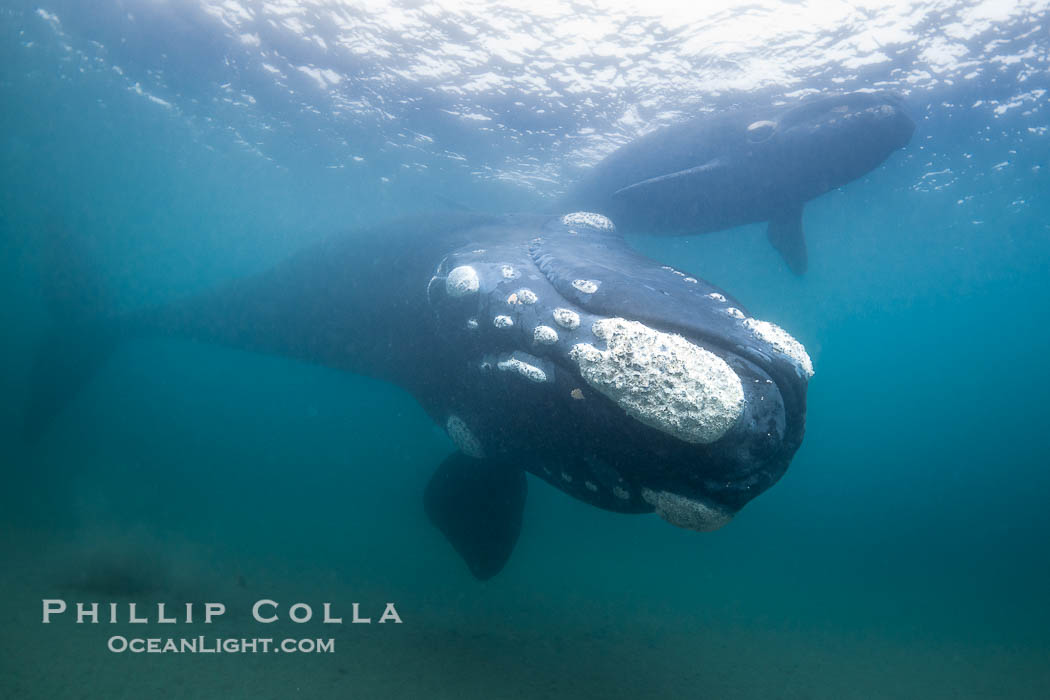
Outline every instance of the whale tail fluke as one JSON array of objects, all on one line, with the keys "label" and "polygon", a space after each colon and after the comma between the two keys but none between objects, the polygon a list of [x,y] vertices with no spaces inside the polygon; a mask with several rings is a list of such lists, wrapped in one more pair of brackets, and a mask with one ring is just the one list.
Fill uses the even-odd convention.
[{"label": "whale tail fluke", "polygon": [[103,278],[93,264],[98,258],[90,252],[90,240],[74,235],[61,221],[54,220],[43,231],[45,239],[42,278],[45,301],[54,326],[39,342],[29,377],[29,395],[24,409],[22,432],[26,442],[35,442],[56,416],[107,359],[120,340],[119,325],[103,316],[105,307]]},{"label": "whale tail fluke", "polygon": [[25,408],[22,430],[25,441],[36,442],[53,420],[104,363],[118,343],[120,337],[107,323],[86,323],[52,330],[41,340],[30,372],[29,397]]}]

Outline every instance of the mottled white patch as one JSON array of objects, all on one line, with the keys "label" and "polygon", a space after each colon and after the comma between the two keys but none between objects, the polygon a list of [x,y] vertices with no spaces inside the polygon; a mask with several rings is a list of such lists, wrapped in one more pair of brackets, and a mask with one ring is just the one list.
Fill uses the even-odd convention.
[{"label": "mottled white patch", "polygon": [[592,482],[588,480],[584,482],[585,487],[590,491],[595,492],[599,491],[597,485]]},{"label": "mottled white patch", "polygon": [[575,388],[570,392],[570,396],[575,400],[584,400],[585,397],[581,389]]},{"label": "mottled white patch", "polygon": [[446,430],[449,436],[460,451],[469,456],[480,459],[486,457],[481,443],[461,418],[455,415],[451,415],[447,420],[446,425]]},{"label": "mottled white patch", "polygon": [[776,123],[768,120],[759,120],[748,125],[747,130],[749,133],[760,132],[765,132],[776,128]]},{"label": "mottled white patch", "polygon": [[677,335],[661,332],[637,322],[619,318],[596,321],[593,328],[595,336],[606,341],[605,351],[585,343],[574,345],[569,356],[578,364],[582,376],[592,387],[618,404],[629,414],[644,424],[690,443],[711,443],[723,436],[735,423],[743,411],[744,397],[741,381],[723,359]]},{"label": "mottled white patch", "polygon": [[614,223],[606,217],[596,213],[588,212],[573,212],[562,217],[561,222],[565,225],[582,225],[605,231],[615,231]]},{"label": "mottled white patch", "polygon": [[543,369],[513,356],[507,359],[499,361],[497,365],[498,369],[502,371],[506,371],[515,373],[533,382],[540,383],[547,381],[547,376]]},{"label": "mottled white patch", "polygon": [[501,274],[504,279],[514,279],[521,275],[518,273],[512,265],[502,265],[501,268]]},{"label": "mottled white patch", "polygon": [[541,324],[534,329],[533,339],[536,344],[545,345],[550,345],[555,344],[558,340],[558,333],[552,328]]},{"label": "mottled white patch", "polygon": [[497,315],[493,320],[493,325],[497,328],[505,328],[512,327],[515,323],[511,317],[504,315]]},{"label": "mottled white patch", "polygon": [[744,325],[758,338],[769,344],[776,350],[792,359],[795,363],[805,374],[808,379],[815,375],[811,359],[804,347],[801,343],[780,327],[772,323],[751,318],[744,321]]},{"label": "mottled white patch", "polygon": [[569,309],[559,307],[554,309],[552,313],[555,322],[560,326],[570,330],[578,328],[580,324],[580,318],[577,313]]},{"label": "mottled white patch", "polygon": [[572,475],[571,475],[566,472],[562,471],[560,474],[561,478],[565,481],[570,483],[574,480],[573,479]]},{"label": "mottled white patch", "polygon": [[684,281],[688,283],[697,284],[698,280],[696,278],[690,277],[685,277],[683,281]]},{"label": "mottled white patch", "polygon": [[734,307],[728,307],[725,311],[726,314],[734,318],[739,319],[744,319],[745,315],[742,311]]},{"label": "mottled white patch", "polygon": [[596,292],[601,282],[594,280],[577,279],[572,282],[572,286],[580,292],[588,294],[592,294]]},{"label": "mottled white patch", "polygon": [[732,519],[732,514],[718,507],[684,496],[664,491],[654,491],[643,487],[641,498],[654,507],[656,513],[667,522],[682,528],[699,531],[711,531],[719,529]]},{"label": "mottled white patch", "polygon": [[522,288],[513,293],[508,297],[507,302],[509,304],[523,304],[528,305],[536,303],[538,299],[537,295],[529,289],[525,288]]},{"label": "mottled white patch", "polygon": [[486,251],[486,249],[476,249],[472,251],[475,254],[484,254]]},{"label": "mottled white patch", "polygon": [[630,499],[630,494],[627,490],[620,486],[614,486],[612,490],[613,494],[617,497],[623,500],[627,500]]},{"label": "mottled white patch", "polygon": [[466,323],[467,328],[471,330],[475,330],[480,326],[476,318],[469,318]]},{"label": "mottled white patch", "polygon": [[710,299],[723,303],[728,302],[725,296],[717,292],[713,292],[706,295]]},{"label": "mottled white patch", "polygon": [[479,286],[479,278],[475,269],[470,266],[459,266],[450,271],[446,279],[446,293],[451,297],[460,297],[478,292]]}]

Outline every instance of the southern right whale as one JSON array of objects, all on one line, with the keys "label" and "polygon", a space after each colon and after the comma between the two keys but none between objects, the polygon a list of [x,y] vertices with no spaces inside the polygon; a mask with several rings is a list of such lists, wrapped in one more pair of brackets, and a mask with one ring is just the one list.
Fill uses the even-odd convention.
[{"label": "southern right whale", "polygon": [[[806,389],[813,368],[803,346],[776,325],[750,316],[739,302],[708,283],[633,252],[605,216],[579,212],[563,216],[454,214],[398,221],[322,241],[257,276],[229,283],[194,297],[126,314],[104,315],[59,327],[42,343],[33,374],[26,423],[28,433],[38,435],[119,344],[155,335],[175,336],[276,355],[388,380],[409,391],[459,448],[439,465],[424,492],[424,509],[478,578],[490,578],[504,566],[518,538],[526,495],[526,471],[588,505],[625,513],[656,513],[674,525],[697,530],[715,530],[782,476],[804,437]],[[61,284],[80,277],[57,270],[49,297],[61,301]]]},{"label": "southern right whale", "polygon": [[767,109],[749,109],[699,117],[651,132],[621,147],[595,166],[554,208],[559,211],[583,209],[609,216],[624,233],[687,234],[711,232],[749,223],[768,221],[767,237],[795,274],[803,274],[807,267],[807,254],[801,220],[804,203],[871,171],[910,140],[915,126],[896,97],[883,93],[856,92],[807,100],[797,105]]}]

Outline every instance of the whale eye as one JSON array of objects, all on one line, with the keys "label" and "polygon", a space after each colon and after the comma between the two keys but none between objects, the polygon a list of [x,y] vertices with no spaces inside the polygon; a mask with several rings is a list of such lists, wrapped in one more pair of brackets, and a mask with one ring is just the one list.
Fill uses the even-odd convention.
[{"label": "whale eye", "polygon": [[747,128],[747,138],[750,143],[761,143],[767,140],[773,135],[776,130],[776,123],[768,120],[762,120],[751,123]]}]

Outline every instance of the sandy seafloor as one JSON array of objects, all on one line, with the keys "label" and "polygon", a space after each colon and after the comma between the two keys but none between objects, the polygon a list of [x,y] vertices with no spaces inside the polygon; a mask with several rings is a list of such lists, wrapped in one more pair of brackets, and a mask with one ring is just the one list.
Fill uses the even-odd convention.
[{"label": "sandy seafloor", "polygon": [[[821,609],[799,608],[798,595],[813,593],[799,580],[794,600],[747,599],[744,591],[726,591],[717,608],[686,615],[677,607],[604,591],[600,601],[581,591],[537,592],[525,584],[471,591],[433,590],[433,599],[402,604],[403,625],[269,625],[261,636],[334,637],[337,652],[331,655],[247,654],[234,655],[112,654],[104,649],[108,634],[142,635],[133,625],[39,624],[39,592],[56,590],[46,577],[25,574],[56,565],[47,552],[62,541],[52,533],[21,531],[4,545],[2,574],[4,697],[15,698],[622,698],[1040,698],[1050,690],[1049,648],[1004,639],[1004,631],[982,615],[948,604],[933,613],[916,599],[922,593],[912,589],[906,599],[891,606],[854,575],[830,582],[832,599]],[[261,562],[242,561],[248,586],[240,588],[225,556],[216,561],[193,560],[191,566],[211,569],[198,583],[230,605],[226,619],[207,628],[207,634],[233,637],[257,634],[244,613],[257,598],[329,600],[381,600],[397,589],[364,584],[323,571],[255,572]],[[188,633],[183,625],[169,626],[193,637],[206,626],[197,624]],[[115,598],[151,604],[157,596]],[[161,626],[149,625],[149,636],[166,634]]]}]

